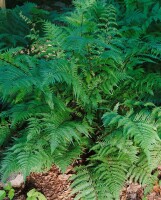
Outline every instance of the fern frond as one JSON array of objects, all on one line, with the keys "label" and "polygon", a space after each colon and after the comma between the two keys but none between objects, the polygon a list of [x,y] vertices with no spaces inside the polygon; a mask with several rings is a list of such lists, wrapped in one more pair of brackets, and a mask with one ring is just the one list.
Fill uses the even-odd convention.
[{"label": "fern frond", "polygon": [[62,172],[65,172],[68,166],[69,166],[76,160],[78,160],[83,151],[83,148],[81,144],[79,145],[75,144],[71,144],[68,146],[64,146],[60,147],[54,151],[53,159],[55,164],[60,168]]},{"label": "fern frond", "polygon": [[134,141],[142,147],[147,154],[149,151],[149,147],[155,144],[156,144],[159,139],[157,132],[157,130],[155,124],[149,124],[148,117],[149,116],[143,116],[140,114],[136,115],[135,118],[131,119],[130,117],[126,116],[125,117],[118,114],[114,112],[112,112],[104,114],[103,119],[105,127],[106,126],[116,124],[119,126],[117,127],[123,127],[123,132],[126,136],[128,138],[133,138],[134,136]]},{"label": "fern frond", "polygon": [[94,181],[91,173],[87,167],[83,166],[76,168],[77,174],[72,176],[71,180],[74,181],[71,186],[72,188],[72,194],[74,194],[78,193],[75,198],[75,200],[83,199],[92,200],[98,200],[98,195],[95,187],[95,179]]},{"label": "fern frond", "polygon": [[2,146],[7,140],[11,133],[9,128],[9,124],[8,123],[4,121],[4,122],[1,123],[0,128],[0,146]]}]

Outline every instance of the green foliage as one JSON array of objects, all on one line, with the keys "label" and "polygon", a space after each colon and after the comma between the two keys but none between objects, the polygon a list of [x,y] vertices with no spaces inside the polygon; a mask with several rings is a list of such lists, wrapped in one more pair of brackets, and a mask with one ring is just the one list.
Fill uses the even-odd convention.
[{"label": "green foliage", "polygon": [[6,192],[4,190],[0,190],[0,200],[3,200],[6,196]]},{"label": "green foliage", "polygon": [[40,171],[49,169],[55,163],[64,173],[68,166],[78,160],[79,165],[75,169],[76,173],[72,178],[72,186],[75,199],[92,200],[119,199],[120,190],[128,179],[146,186],[145,193],[149,192],[157,178],[157,172],[152,174],[161,162],[160,152],[161,148],[161,76],[160,70],[161,58],[161,41],[160,30],[161,20],[160,16],[161,6],[158,1],[146,1],[89,0],[75,0],[73,10],[62,15],[61,19],[55,18],[50,23],[50,20],[43,20],[44,12],[39,10],[27,13],[23,12],[24,7],[19,8],[22,12],[18,15],[24,24],[25,28],[32,26],[32,30],[24,34],[29,42],[27,47],[16,39],[15,45],[8,45],[14,47],[4,52],[5,47],[1,44],[0,67],[0,85],[1,105],[0,144],[4,150],[1,166],[1,174],[4,181],[12,172],[22,172],[25,178],[31,171]]},{"label": "green foliage", "polygon": [[40,24],[40,19],[46,19],[48,15],[48,12],[43,10],[38,9],[34,3],[26,3],[25,5],[20,7],[18,6],[15,8],[11,10],[11,9],[0,10],[0,41],[1,39],[0,46],[0,50],[3,51],[13,47],[22,46],[28,47],[31,42],[27,35],[34,33],[41,23]]},{"label": "green foliage", "polygon": [[39,192],[34,189],[30,190],[27,194],[27,200],[46,200],[45,196],[40,192]]},{"label": "green foliage", "polygon": [[0,200],[4,200],[5,198],[6,197],[7,197],[11,200],[14,198],[15,192],[15,191],[12,187],[10,183],[9,183],[5,186],[4,186],[3,190],[0,190]]}]

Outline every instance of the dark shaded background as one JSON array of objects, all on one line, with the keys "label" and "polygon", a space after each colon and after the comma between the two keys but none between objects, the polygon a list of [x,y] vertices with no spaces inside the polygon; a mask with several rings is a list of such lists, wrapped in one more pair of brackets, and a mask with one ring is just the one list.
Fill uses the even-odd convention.
[{"label": "dark shaded background", "polygon": [[6,7],[8,8],[12,8],[16,6],[17,5],[22,5],[26,2],[31,2],[36,3],[36,4],[41,6],[45,5],[46,6],[53,7],[53,5],[58,4],[72,5],[71,4],[72,0],[62,0],[58,1],[54,0],[27,0],[29,1],[25,0],[6,0]]}]

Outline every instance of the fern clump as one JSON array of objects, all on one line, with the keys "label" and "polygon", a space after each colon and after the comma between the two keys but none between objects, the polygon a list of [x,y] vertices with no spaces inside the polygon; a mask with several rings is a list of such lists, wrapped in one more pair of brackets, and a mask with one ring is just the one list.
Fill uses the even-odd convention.
[{"label": "fern clump", "polygon": [[1,176],[4,181],[12,172],[22,172],[25,178],[33,171],[42,171],[50,168],[52,164],[56,164],[64,173],[68,166],[77,160],[81,160],[75,170],[75,175],[71,178],[73,192],[75,199],[92,200],[118,199],[122,188],[127,180],[138,182],[145,186],[145,194],[149,192],[157,179],[156,167],[161,163],[161,128],[160,124],[161,120],[161,75],[159,66],[161,57],[160,48],[161,44],[160,27],[161,22],[160,13],[161,7],[157,1],[130,1],[77,0],[73,1],[74,9],[62,15],[61,19],[44,20],[44,12],[37,10],[29,13],[21,12],[17,15],[25,27],[23,31],[31,26],[32,30],[24,33],[23,38],[28,41],[26,46],[24,41],[12,39],[17,42],[6,50],[6,44],[1,44],[0,67],[1,120],[0,129],[0,144],[4,152],[1,161]]}]

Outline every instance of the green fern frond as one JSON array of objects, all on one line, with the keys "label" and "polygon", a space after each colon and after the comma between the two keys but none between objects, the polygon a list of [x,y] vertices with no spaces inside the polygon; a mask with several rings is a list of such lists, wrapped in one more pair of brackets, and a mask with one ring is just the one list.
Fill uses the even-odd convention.
[{"label": "green fern frond", "polygon": [[105,127],[106,126],[115,124],[119,126],[117,127],[123,127],[123,131],[124,135],[126,135],[127,138],[133,138],[134,136],[134,141],[142,147],[147,154],[149,151],[149,147],[155,144],[156,144],[159,139],[156,127],[154,123],[149,124],[148,117],[149,116],[143,116],[139,114],[134,117],[136,118],[131,119],[130,117],[126,116],[125,117],[118,114],[114,112],[111,112],[104,114],[103,119]]},{"label": "green fern frond", "polygon": [[83,148],[81,144],[79,145],[75,144],[71,144],[68,146],[63,146],[58,149],[57,148],[54,152],[53,159],[55,164],[60,168],[62,172],[65,172],[69,165],[70,166],[75,160],[80,159],[80,155],[82,154],[83,150]]},{"label": "green fern frond", "polygon": [[72,194],[77,194],[75,198],[75,200],[83,199],[92,200],[98,200],[98,195],[95,187],[95,180],[93,180],[92,174],[87,167],[83,166],[76,168],[77,174],[72,176],[71,180],[74,181],[71,186],[72,188]]},{"label": "green fern frond", "polygon": [[8,123],[4,121],[4,122],[1,123],[0,130],[0,146],[1,146],[5,143],[6,143],[7,140],[11,133],[10,131],[9,124]]}]

